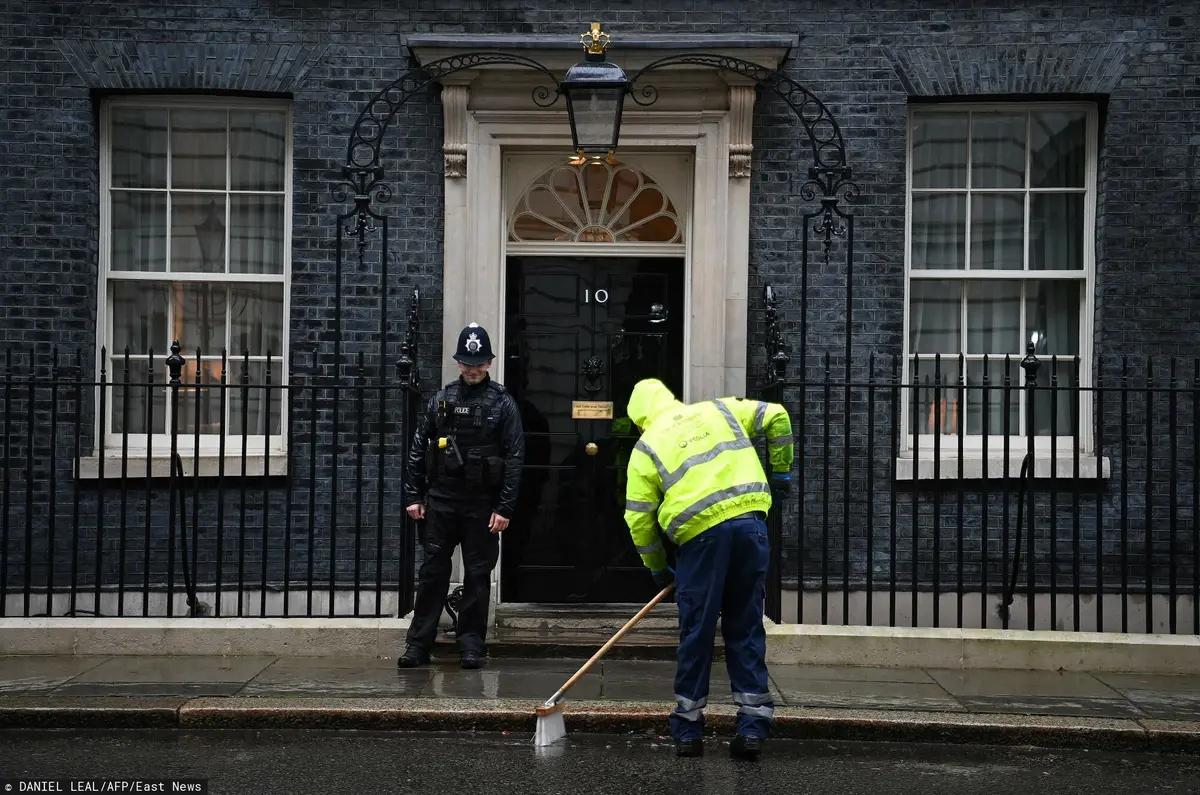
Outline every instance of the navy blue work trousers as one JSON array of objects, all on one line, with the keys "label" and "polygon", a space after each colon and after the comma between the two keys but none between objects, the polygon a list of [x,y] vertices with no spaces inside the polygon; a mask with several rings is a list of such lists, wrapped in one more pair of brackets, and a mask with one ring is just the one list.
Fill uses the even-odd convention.
[{"label": "navy blue work trousers", "polygon": [[738,705],[737,734],[767,738],[774,710],[765,660],[766,640],[763,624],[766,573],[769,560],[769,540],[764,514],[753,512],[724,521],[682,544],[677,551],[676,576],[676,598],[679,610],[680,632],[675,683],[676,710],[669,716],[672,735],[677,741],[702,737],[717,623],[720,621],[734,703]]}]

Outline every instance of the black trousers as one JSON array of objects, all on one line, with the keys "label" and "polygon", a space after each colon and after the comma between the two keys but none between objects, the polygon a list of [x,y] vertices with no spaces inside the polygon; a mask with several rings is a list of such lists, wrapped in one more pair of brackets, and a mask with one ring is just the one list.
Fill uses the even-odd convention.
[{"label": "black trousers", "polygon": [[472,499],[452,500],[432,496],[427,500],[421,540],[425,557],[418,575],[418,585],[413,617],[407,636],[407,645],[427,652],[432,648],[448,591],[452,567],[452,557],[455,547],[461,545],[464,567],[463,593],[457,621],[457,642],[460,651],[473,651],[484,654],[490,591],[490,577],[499,557],[499,535],[489,531],[488,524],[492,511],[490,503]]}]

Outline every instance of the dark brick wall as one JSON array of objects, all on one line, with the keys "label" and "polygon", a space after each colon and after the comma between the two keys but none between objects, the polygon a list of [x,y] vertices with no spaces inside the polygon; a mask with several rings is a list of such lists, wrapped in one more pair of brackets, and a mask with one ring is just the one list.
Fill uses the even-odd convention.
[{"label": "dark brick wall", "polygon": [[[619,37],[653,33],[797,32],[802,40],[786,68],[829,106],[842,129],[860,193],[855,209],[851,318],[846,318],[846,251],[835,244],[828,264],[814,254],[802,284],[800,238],[807,151],[800,126],[783,103],[764,95],[755,116],[751,228],[752,373],[763,372],[761,285],[770,281],[779,289],[795,377],[800,356],[800,312],[807,311],[807,373],[820,377],[827,350],[837,377],[848,324],[860,375],[869,351],[890,357],[900,351],[902,329],[905,118],[910,99],[1067,96],[1097,99],[1103,105],[1097,249],[1095,341],[1105,383],[1117,383],[1118,355],[1193,355],[1200,347],[1200,257],[1197,246],[1200,74],[1200,15],[1194,3],[1006,3],[801,1],[631,0],[613,5],[465,0],[227,1],[210,3],[81,3],[7,0],[0,15],[0,144],[5,156],[0,171],[0,250],[6,275],[0,288],[0,341],[46,358],[54,345],[67,355],[79,349],[89,377],[94,357],[97,243],[97,99],[107,93],[150,90],[267,92],[294,97],[295,174],[291,335],[296,372],[331,374],[334,351],[349,357],[341,375],[356,373],[359,353],[368,377],[396,361],[411,288],[421,289],[420,373],[428,389],[440,372],[441,108],[435,97],[413,99],[388,136],[388,268],[385,295],[379,233],[365,253],[341,261],[340,301],[334,299],[336,213],[350,209],[332,198],[356,112],[409,65],[400,36],[418,32],[552,34],[573,40],[595,15]],[[329,455],[318,451],[315,566],[328,569]],[[24,578],[25,522],[17,513],[24,475],[14,481],[7,557],[10,582]],[[338,411],[348,435],[319,434],[323,448],[340,450],[337,471],[355,473],[354,412],[344,401]],[[49,503],[49,439],[43,423],[32,482],[35,502]],[[25,395],[13,395],[10,429],[14,470],[25,460]],[[1145,489],[1144,467],[1129,457],[1130,492],[1170,495],[1160,465]],[[69,461],[57,466],[56,501],[68,517],[73,505]],[[94,508],[84,508],[80,526],[84,549],[94,548]],[[283,507],[271,513],[268,549],[281,549]],[[867,456],[860,448],[850,472],[857,489],[864,486]],[[396,406],[384,408],[385,434],[398,433]],[[883,509],[889,497],[885,468],[875,478]],[[820,489],[821,460],[807,460],[806,472]],[[69,457],[74,438],[62,430],[54,445]],[[869,545],[857,520],[850,525],[860,551]],[[830,429],[833,448],[844,443],[841,419]],[[308,452],[296,451],[296,473],[308,472]],[[841,463],[831,468],[832,488],[841,494]],[[298,473],[292,489],[307,496],[310,484]],[[382,476],[367,454],[366,481]],[[868,564],[861,551],[853,555],[856,572]],[[1192,498],[1184,472],[1180,502]],[[1117,511],[1114,482],[1104,500]],[[119,568],[108,555],[105,569],[112,578]],[[154,533],[150,545],[167,546],[162,533]],[[217,554],[208,540],[201,557]],[[64,417],[74,405],[62,395]]]}]

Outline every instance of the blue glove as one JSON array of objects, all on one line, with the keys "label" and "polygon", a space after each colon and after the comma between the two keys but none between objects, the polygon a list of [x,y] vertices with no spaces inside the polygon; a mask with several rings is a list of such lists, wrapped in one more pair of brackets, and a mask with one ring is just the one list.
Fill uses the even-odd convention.
[{"label": "blue glove", "polygon": [[674,569],[668,566],[665,570],[651,572],[656,585],[660,590],[675,582],[675,573]]},{"label": "blue glove", "polygon": [[791,489],[791,480],[790,473],[773,473],[770,478],[770,486],[773,493],[783,497],[790,495]]}]

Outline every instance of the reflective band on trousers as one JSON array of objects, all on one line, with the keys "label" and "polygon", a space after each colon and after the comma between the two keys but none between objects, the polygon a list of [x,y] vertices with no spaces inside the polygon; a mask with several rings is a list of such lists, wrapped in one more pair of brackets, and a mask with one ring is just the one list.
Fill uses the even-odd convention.
[{"label": "reflective band on trousers", "polygon": [[739,496],[756,493],[769,494],[770,490],[766,483],[754,482],[730,487],[711,493],[691,504],[672,519],[665,531],[668,537],[673,540],[676,534],[684,524],[694,518],[705,510],[726,500]]},{"label": "reflective band on trousers", "polygon": [[704,698],[697,700],[689,699],[676,693],[675,697],[678,705],[675,714],[682,719],[694,722],[699,720],[701,712],[706,705],[708,699]]},{"label": "reflective band on trousers", "polygon": [[733,702],[739,706],[739,713],[762,718],[773,718],[773,696],[769,693],[761,694],[733,693]]}]

